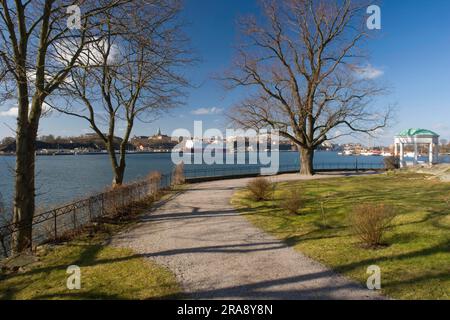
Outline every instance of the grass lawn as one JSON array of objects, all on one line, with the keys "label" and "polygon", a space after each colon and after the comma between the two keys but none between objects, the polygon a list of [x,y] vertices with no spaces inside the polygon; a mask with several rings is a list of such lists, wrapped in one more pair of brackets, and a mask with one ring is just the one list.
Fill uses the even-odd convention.
[{"label": "grass lawn", "polygon": [[[152,299],[179,298],[181,290],[173,274],[168,270],[137,255],[132,250],[113,247],[106,244],[111,235],[132,225],[133,221],[116,224],[101,224],[101,231],[96,233],[92,236],[85,234],[72,241],[58,246],[52,247],[39,256],[39,261],[26,267],[22,272],[5,275],[0,274],[0,299],[91,299]],[[65,272],[70,265],[78,265],[81,270],[81,290],[68,290],[66,284],[69,275]]]},{"label": "grass lawn", "polygon": [[[382,175],[293,182],[278,184],[273,201],[259,202],[249,200],[248,192],[243,190],[235,194],[233,201],[254,224],[274,235],[308,256],[336,270],[365,284],[367,280],[366,268],[373,264],[381,267],[383,293],[393,298],[408,299],[450,299],[450,203],[450,183],[443,183],[427,175],[410,173],[395,173]],[[354,205],[363,202],[378,203],[382,202],[394,206],[398,214],[384,240],[388,246],[377,250],[364,249],[348,228],[347,215]],[[293,188],[300,189],[305,200],[299,215],[289,214],[278,206]],[[325,214],[322,214],[321,205],[323,201]]]}]

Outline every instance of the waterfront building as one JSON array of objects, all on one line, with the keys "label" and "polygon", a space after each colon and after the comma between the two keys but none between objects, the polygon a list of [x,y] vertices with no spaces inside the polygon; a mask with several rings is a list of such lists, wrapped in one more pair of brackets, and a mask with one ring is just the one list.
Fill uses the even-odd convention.
[{"label": "waterfront building", "polygon": [[149,137],[145,136],[138,136],[133,138],[131,142],[139,151],[164,152],[170,151],[177,145],[177,141],[174,141],[170,136],[162,134],[160,128],[155,135]]}]

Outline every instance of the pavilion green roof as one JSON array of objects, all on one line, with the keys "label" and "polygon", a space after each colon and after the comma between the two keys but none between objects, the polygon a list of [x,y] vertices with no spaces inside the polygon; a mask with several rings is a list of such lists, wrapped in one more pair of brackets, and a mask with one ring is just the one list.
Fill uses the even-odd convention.
[{"label": "pavilion green roof", "polygon": [[424,136],[439,136],[438,134],[430,130],[424,129],[409,129],[401,132],[398,136],[403,137]]}]

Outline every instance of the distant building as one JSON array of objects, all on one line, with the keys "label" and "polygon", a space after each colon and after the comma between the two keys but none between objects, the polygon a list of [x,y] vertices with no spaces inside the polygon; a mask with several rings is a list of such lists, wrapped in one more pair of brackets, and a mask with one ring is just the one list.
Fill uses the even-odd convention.
[{"label": "distant building", "polygon": [[167,152],[172,150],[178,143],[171,138],[170,136],[162,134],[160,128],[155,135],[149,137],[145,136],[137,136],[132,139],[131,142],[139,151],[158,152]]},{"label": "distant building", "polygon": [[170,136],[164,135],[162,134],[160,129],[159,128],[157,134],[152,136],[148,138],[149,141],[155,143],[167,143],[172,142],[172,138]]}]

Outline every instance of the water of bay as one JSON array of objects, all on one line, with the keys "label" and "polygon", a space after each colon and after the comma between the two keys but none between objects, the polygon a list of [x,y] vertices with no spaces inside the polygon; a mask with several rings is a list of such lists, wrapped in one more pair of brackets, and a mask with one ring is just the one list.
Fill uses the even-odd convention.
[{"label": "water of bay", "polygon": [[[48,156],[38,157],[36,168],[37,203],[40,210],[73,201],[103,190],[112,182],[112,175],[108,155],[79,155],[77,156]],[[174,167],[170,154],[157,153],[153,154],[129,154],[127,160],[126,181],[133,181],[144,177],[152,171],[158,171],[164,174],[170,173]],[[382,167],[383,157],[343,157],[334,152],[316,152],[315,161],[316,165],[320,167],[333,166],[339,164],[346,164],[350,166],[359,161],[360,165],[367,164],[378,164]],[[12,204],[14,185],[14,173],[15,157],[0,157],[0,192],[4,202],[8,207]],[[280,157],[280,167],[299,167],[299,158],[297,152],[281,152]],[[245,172],[246,165],[215,165],[211,166],[201,165],[190,165],[185,168],[192,173],[197,169],[201,170],[218,168],[225,169],[234,169],[239,168]]]}]

